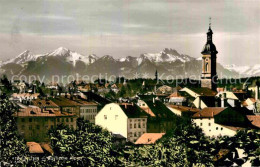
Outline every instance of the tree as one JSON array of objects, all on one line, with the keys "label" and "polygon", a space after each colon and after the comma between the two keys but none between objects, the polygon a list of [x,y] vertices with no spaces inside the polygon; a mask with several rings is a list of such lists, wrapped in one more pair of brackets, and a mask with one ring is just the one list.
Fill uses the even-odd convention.
[{"label": "tree", "polygon": [[0,143],[1,141],[0,148],[0,164],[8,166],[15,165],[15,166],[25,164],[26,162],[26,158],[23,158],[28,155],[28,152],[25,143],[25,141],[18,135],[17,130],[15,119],[13,115],[17,110],[11,102],[5,97],[1,97],[0,102],[0,113],[1,117],[0,118]]},{"label": "tree", "polygon": [[92,124],[81,119],[78,119],[77,124],[77,130],[70,129],[62,125],[60,125],[55,129],[50,130],[51,144],[56,156],[68,157],[66,161],[59,161],[59,165],[65,166],[69,165],[86,166],[110,166],[115,161],[115,157],[112,154],[112,135],[108,131],[104,130],[98,126]]}]

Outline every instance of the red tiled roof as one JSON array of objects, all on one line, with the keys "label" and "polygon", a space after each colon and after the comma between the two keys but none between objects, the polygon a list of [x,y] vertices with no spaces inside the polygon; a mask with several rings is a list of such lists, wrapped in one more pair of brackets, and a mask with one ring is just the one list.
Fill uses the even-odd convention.
[{"label": "red tiled roof", "polygon": [[39,143],[33,142],[27,142],[26,144],[29,149],[30,154],[31,153],[35,153],[39,154],[40,153],[44,153],[44,152]]},{"label": "red tiled roof", "polygon": [[18,117],[48,117],[65,116],[75,116],[75,114],[71,114],[66,112],[61,113],[60,111],[52,110],[54,109],[49,109],[45,110],[38,107],[26,107],[28,108],[23,108],[21,109],[17,112],[13,114],[13,116]]},{"label": "red tiled roof", "polygon": [[217,92],[224,92],[225,88],[217,88]]},{"label": "red tiled roof", "polygon": [[189,89],[198,94],[202,96],[214,96],[218,93],[217,92],[212,90],[208,88],[202,87],[198,87],[200,88],[189,88]]},{"label": "red tiled roof", "polygon": [[36,100],[32,100],[33,105],[40,107],[60,107],[54,103],[54,102],[50,100],[40,99],[34,99]]},{"label": "red tiled roof", "polygon": [[165,134],[166,133],[145,133],[134,143],[137,144],[153,144]]},{"label": "red tiled roof", "polygon": [[247,115],[247,117],[251,122],[253,125],[260,128],[260,115]]},{"label": "red tiled roof", "polygon": [[173,93],[172,94],[168,96],[168,98],[175,97],[184,97],[182,96],[181,95],[179,92],[175,92]]},{"label": "red tiled roof", "polygon": [[195,113],[192,117],[195,118],[213,118],[213,117],[221,112],[227,108],[219,107],[209,107],[207,108],[202,109],[200,112]]},{"label": "red tiled roof", "polygon": [[202,111],[200,109],[188,107],[187,106],[173,105],[167,105],[170,107],[178,110],[182,112],[188,111],[193,112],[197,112]]}]

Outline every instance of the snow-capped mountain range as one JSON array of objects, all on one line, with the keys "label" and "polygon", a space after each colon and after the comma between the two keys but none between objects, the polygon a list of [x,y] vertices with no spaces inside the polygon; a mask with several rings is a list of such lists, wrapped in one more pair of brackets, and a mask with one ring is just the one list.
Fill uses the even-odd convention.
[{"label": "snow-capped mountain range", "polygon": [[230,65],[225,65],[224,67],[229,70],[232,71],[236,72],[243,76],[259,76],[260,74],[260,64],[258,64],[251,66],[238,66],[234,64]]},{"label": "snow-capped mountain range", "polygon": [[[154,74],[156,70],[161,74],[165,74],[161,77],[166,77],[170,75],[173,77],[178,76],[183,76],[187,77],[191,75],[200,76],[201,72],[201,59],[196,59],[187,55],[178,53],[176,50],[167,48],[160,52],[156,53],[146,53],[142,54],[138,57],[129,56],[117,59],[109,55],[99,57],[93,54],[91,55],[83,55],[63,47],[61,47],[49,53],[41,54],[34,54],[27,50],[16,57],[4,62],[0,63],[0,73],[10,76],[17,75],[23,75],[27,76],[32,75],[36,75],[45,76],[46,78],[50,78],[54,75],[73,75],[78,74],[91,76],[96,75],[103,74],[119,76],[124,76],[128,78],[135,78],[134,73],[144,74],[148,78],[154,78]],[[224,76],[230,76],[237,75],[237,72],[229,70],[218,64],[218,73],[226,74]],[[143,77],[142,75],[137,77]]]},{"label": "snow-capped mountain range", "polygon": [[8,64],[9,63],[22,64],[26,63],[30,61],[36,61],[39,59],[41,59],[52,56],[58,57],[59,56],[65,57],[67,61],[71,63],[75,66],[77,61],[81,61],[88,65],[92,63],[98,59],[99,58],[95,55],[84,56],[68,49],[63,47],[59,47],[59,48],[50,53],[42,54],[38,54],[34,55],[28,50],[25,51],[16,57],[7,61],[3,62],[2,65]]}]

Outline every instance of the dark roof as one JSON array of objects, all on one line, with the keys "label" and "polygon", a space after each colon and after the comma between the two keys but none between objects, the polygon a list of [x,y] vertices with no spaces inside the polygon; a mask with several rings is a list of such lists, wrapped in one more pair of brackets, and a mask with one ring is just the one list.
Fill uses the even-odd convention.
[{"label": "dark roof", "polygon": [[212,54],[210,53],[214,54],[217,54],[218,52],[216,49],[215,45],[212,43],[206,43],[203,48],[201,53],[204,54]]},{"label": "dark roof", "polygon": [[217,92],[211,89],[204,87],[200,87],[196,88],[189,88],[189,89],[198,94],[202,96],[214,96],[218,93]]},{"label": "dark roof", "polygon": [[144,99],[145,102],[154,114],[156,118],[163,118],[170,119],[174,117],[176,117],[176,115],[161,102],[157,100],[154,101],[156,102],[150,101],[145,101]]},{"label": "dark roof", "polygon": [[83,94],[87,96],[87,100],[90,101],[94,101],[103,105],[111,103],[111,101],[103,97],[102,97],[99,95],[92,92],[82,92]]},{"label": "dark roof", "polygon": [[72,100],[68,99],[64,97],[59,97],[55,98],[50,98],[50,100],[54,102],[56,104],[61,107],[66,106],[80,106],[80,104]]},{"label": "dark roof", "polygon": [[208,106],[206,107],[215,107],[215,97],[213,96],[202,96],[198,97]]},{"label": "dark roof", "polygon": [[196,113],[191,117],[196,118],[212,118],[216,115],[225,110],[227,108],[219,107],[208,107],[203,109],[199,112]]},{"label": "dark roof", "polygon": [[139,118],[148,117],[149,115],[139,107],[137,105],[133,104],[119,104],[121,108],[127,116],[129,118]]}]

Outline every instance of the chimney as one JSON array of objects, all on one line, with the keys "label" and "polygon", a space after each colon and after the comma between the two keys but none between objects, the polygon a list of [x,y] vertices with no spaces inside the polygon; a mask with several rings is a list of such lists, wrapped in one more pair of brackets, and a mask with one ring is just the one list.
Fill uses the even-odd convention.
[{"label": "chimney", "polygon": [[225,107],[226,93],[223,93],[221,99],[221,107]]}]

